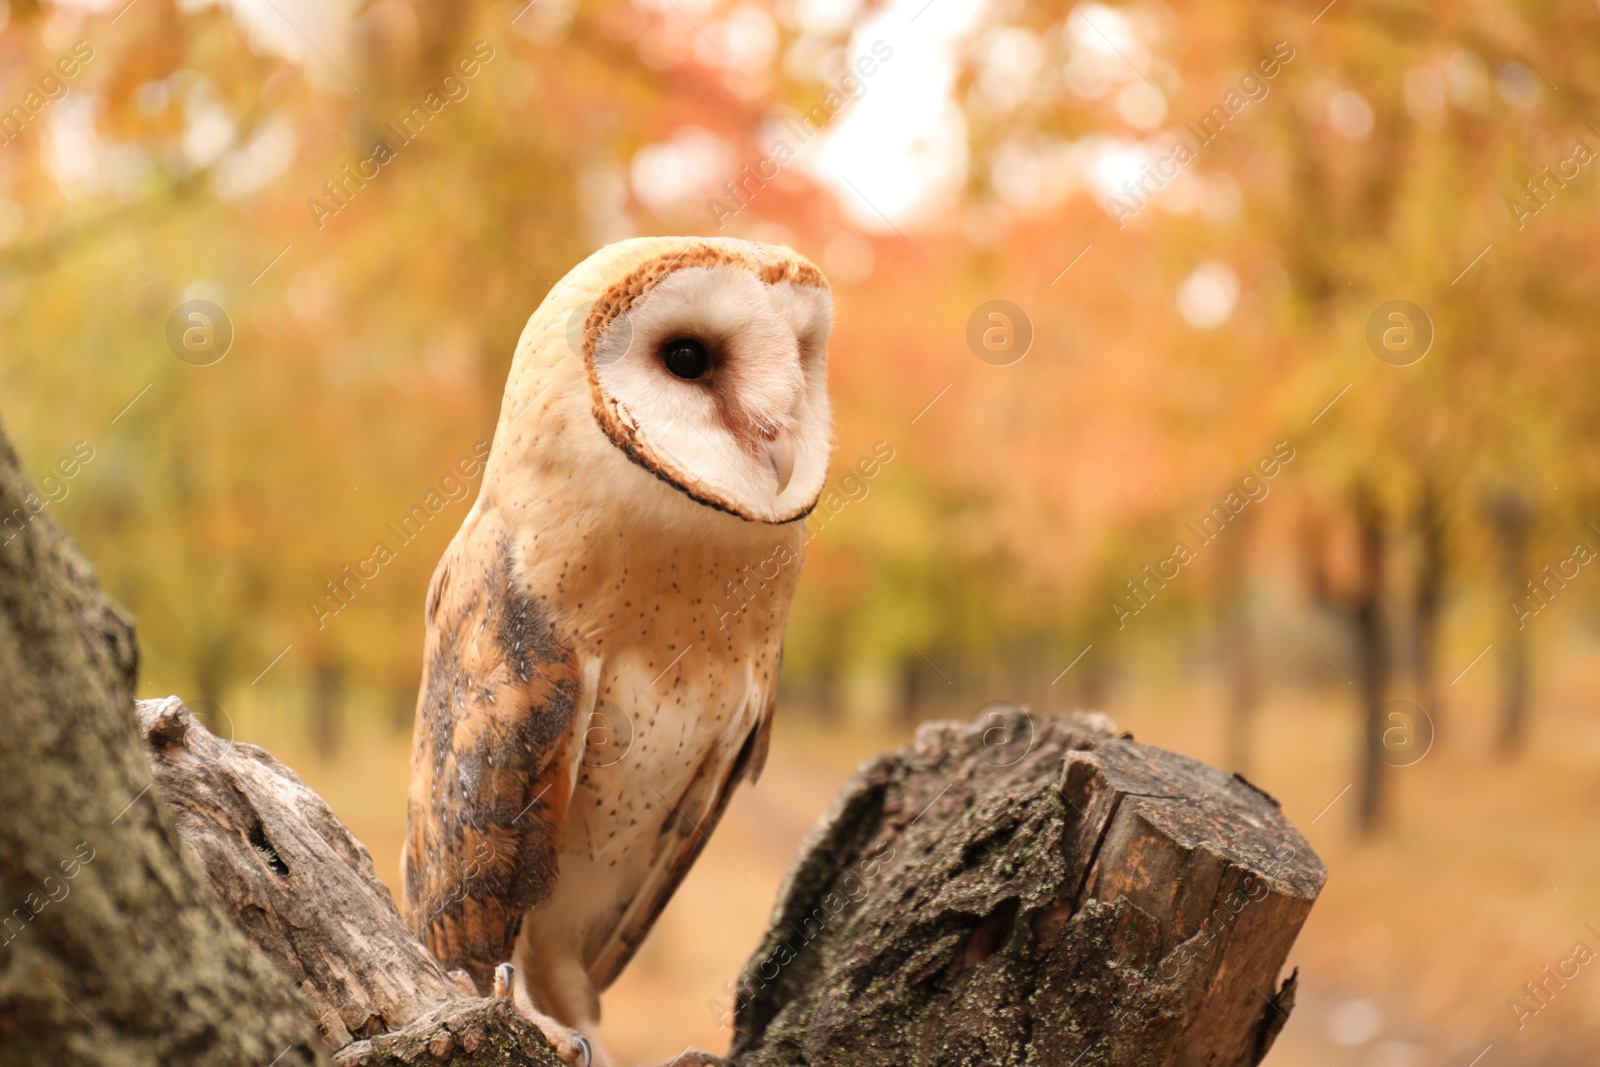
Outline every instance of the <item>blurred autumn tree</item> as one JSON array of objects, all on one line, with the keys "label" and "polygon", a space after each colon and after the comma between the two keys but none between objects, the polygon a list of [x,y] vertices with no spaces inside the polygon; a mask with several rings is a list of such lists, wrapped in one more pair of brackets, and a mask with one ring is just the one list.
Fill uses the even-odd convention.
[{"label": "blurred autumn tree", "polygon": [[[600,243],[638,232],[718,232],[795,244],[835,278],[839,478],[883,442],[894,456],[819,520],[788,649],[797,692],[915,715],[986,695],[1094,703],[1118,676],[1217,662],[1233,663],[1237,761],[1248,761],[1250,709],[1269,650],[1279,676],[1337,685],[1364,676],[1365,765],[1378,782],[1386,695],[1413,694],[1448,732],[1439,683],[1505,629],[1508,710],[1522,707],[1521,638],[1552,639],[1557,624],[1513,613],[1508,600],[1567,613],[1596,599],[1581,578],[1526,589],[1595,530],[1595,172],[1596,8],[1519,3],[1445,10],[1418,3],[1288,7],[1244,0],[1178,9],[1158,4],[728,3],[213,5],[140,0],[122,10],[14,4],[1,38],[4,102],[19,101],[81,39],[94,55],[0,152],[0,279],[5,417],[41,469],[84,439],[96,452],[58,507],[144,630],[147,687],[220,701],[259,674],[336,696],[344,683],[402,709],[412,699],[426,577],[466,508],[448,482],[491,430],[516,334],[552,281]],[[197,368],[168,351],[168,317],[187,298],[224,306],[236,335],[225,359]],[[1002,298],[1031,320],[1032,347],[1019,361],[979,360],[966,339],[975,308]],[[1416,304],[1427,346],[1378,358],[1368,321],[1395,299]],[[428,521],[406,539],[390,531],[420,505]],[[1511,498],[1527,509],[1526,533],[1503,520]]]}]

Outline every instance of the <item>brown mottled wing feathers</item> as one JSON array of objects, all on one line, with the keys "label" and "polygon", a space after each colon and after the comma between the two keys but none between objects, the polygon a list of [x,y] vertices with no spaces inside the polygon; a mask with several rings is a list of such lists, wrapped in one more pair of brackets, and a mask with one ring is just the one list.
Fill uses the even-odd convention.
[{"label": "brown mottled wing feathers", "polygon": [[524,913],[548,900],[557,874],[557,856],[571,791],[571,724],[580,689],[576,656],[557,634],[542,604],[515,583],[514,544],[494,509],[480,502],[440,562],[428,594],[424,672],[413,742],[412,775],[404,866],[407,922],[447,969],[464,968],[486,995],[495,966],[509,959]]}]

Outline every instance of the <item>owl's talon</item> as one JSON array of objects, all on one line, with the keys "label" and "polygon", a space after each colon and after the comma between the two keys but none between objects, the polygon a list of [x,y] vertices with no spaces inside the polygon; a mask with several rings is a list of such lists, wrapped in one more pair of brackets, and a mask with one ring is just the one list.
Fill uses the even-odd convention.
[{"label": "owl's talon", "polygon": [[[518,1011],[538,1027],[561,1063],[570,1067],[592,1067],[595,1058],[592,1044],[581,1032],[566,1026],[551,1017],[518,1006]],[[503,963],[502,968],[510,970],[511,965]],[[499,971],[497,967],[497,984]]]},{"label": "owl's talon", "polygon": [[515,987],[515,969],[512,963],[504,962],[496,967],[494,974],[492,996],[498,998],[511,998]]}]

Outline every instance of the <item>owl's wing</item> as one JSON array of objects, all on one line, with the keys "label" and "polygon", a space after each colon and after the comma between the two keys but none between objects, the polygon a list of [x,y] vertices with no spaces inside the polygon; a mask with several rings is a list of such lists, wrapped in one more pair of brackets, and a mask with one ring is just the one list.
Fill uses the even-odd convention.
[{"label": "owl's wing", "polygon": [[661,796],[672,805],[675,816],[667,820],[654,847],[650,871],[593,958],[587,961],[589,976],[597,992],[608,988],[632,957],[709,840],[726,809],[736,786],[747,776],[757,778],[766,760],[779,671],[775,669],[762,692],[751,694],[762,710],[755,724],[736,750],[716,746],[708,753],[693,780],[680,796]]},{"label": "owl's wing", "polygon": [[512,575],[513,543],[504,521],[494,508],[479,506],[469,516],[436,570],[428,593],[424,673],[414,734],[407,838],[403,857],[407,921],[447,969],[464,968],[487,995],[495,966],[509,959],[522,916],[548,899],[555,883],[561,826],[565,823],[577,759],[571,728],[580,686],[576,655],[558,637],[541,603],[516,587]]}]

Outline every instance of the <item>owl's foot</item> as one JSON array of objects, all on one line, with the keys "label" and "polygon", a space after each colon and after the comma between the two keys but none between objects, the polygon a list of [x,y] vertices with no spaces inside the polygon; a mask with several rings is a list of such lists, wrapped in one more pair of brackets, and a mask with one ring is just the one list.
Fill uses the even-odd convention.
[{"label": "owl's foot", "polygon": [[712,1054],[697,1049],[688,1049],[669,1061],[661,1065],[661,1067],[727,1067],[726,1061]]},{"label": "owl's foot", "polygon": [[515,969],[512,963],[504,962],[496,967],[493,978],[493,986],[491,995],[496,998],[512,998],[515,986]]},{"label": "owl's foot", "polygon": [[497,966],[494,973],[493,996],[512,999],[517,1010],[540,1029],[562,1063],[574,1067],[591,1067],[594,1061],[593,1049],[587,1038],[576,1030],[566,1027],[554,1019],[533,1009],[524,999],[516,996],[515,967],[506,961]]}]

